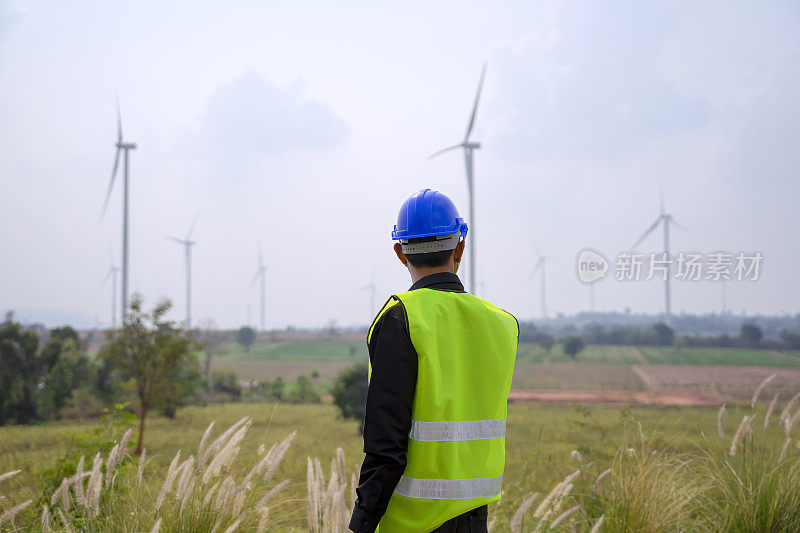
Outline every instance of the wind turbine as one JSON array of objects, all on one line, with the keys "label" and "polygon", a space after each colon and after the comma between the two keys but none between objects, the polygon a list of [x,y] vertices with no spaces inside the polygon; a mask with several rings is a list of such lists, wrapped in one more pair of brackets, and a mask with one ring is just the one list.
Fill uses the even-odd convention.
[{"label": "wind turbine", "polygon": [[128,298],[129,252],[128,244],[129,222],[129,151],[137,148],[136,143],[124,142],[121,123],[121,114],[118,100],[117,103],[117,116],[118,136],[115,144],[116,148],[115,158],[108,189],[100,217],[101,221],[104,217],[113,188],[114,183],[118,168],[120,152],[124,152],[123,191],[123,214],[122,243],[122,312],[121,314],[123,323],[127,314]]},{"label": "wind turbine", "polygon": [[261,283],[260,320],[261,330],[265,331],[265,274],[267,269],[264,265],[261,243],[259,241],[258,246],[258,267],[254,276],[251,282],[251,289],[260,278]]},{"label": "wind turbine", "polygon": [[369,290],[370,294],[370,303],[369,316],[371,321],[374,316],[376,312],[375,308],[376,292],[376,288],[374,276],[374,271],[369,284],[359,288],[360,291]]},{"label": "wind turbine", "polygon": [[469,200],[469,236],[470,241],[469,252],[469,275],[470,279],[469,286],[471,292],[473,293],[477,290],[476,279],[476,265],[475,261],[476,253],[476,236],[475,231],[476,225],[474,207],[474,182],[473,159],[473,151],[481,147],[480,143],[476,142],[470,141],[470,136],[474,126],[480,97],[487,67],[486,63],[484,63],[481,73],[480,79],[476,96],[464,138],[461,143],[445,148],[431,155],[428,159],[432,159],[444,153],[458,148],[462,148],[464,152],[468,190]]},{"label": "wind turbine", "polygon": [[187,234],[185,239],[181,239],[173,236],[167,236],[167,238],[184,246],[185,250],[185,263],[186,285],[186,328],[190,327],[191,323],[191,247],[196,243],[190,239],[197,221],[197,214],[196,214]]},{"label": "wind turbine", "polygon": [[534,247],[539,258],[535,264],[531,273],[531,278],[535,275],[537,271],[540,271],[541,293],[541,314],[544,321],[547,321],[546,290],[546,260],[553,256],[546,256],[542,255],[537,245],[534,242]]},{"label": "wind turbine", "polygon": [[665,211],[663,195],[659,193],[659,215],[654,222],[633,245],[631,249],[635,250],[661,223],[663,225],[664,251],[664,258],[666,262],[665,291],[665,310],[668,320],[671,316],[671,294],[670,285],[671,279],[670,275],[671,265],[669,261],[669,229],[671,224],[686,231],[689,231],[674,220],[673,216]]},{"label": "wind turbine", "polygon": [[113,254],[109,248],[110,267],[101,285],[101,287],[111,280],[112,289],[111,294],[111,325],[112,329],[116,329],[116,321],[117,309],[116,305],[117,285],[117,276],[121,269],[113,263]]}]

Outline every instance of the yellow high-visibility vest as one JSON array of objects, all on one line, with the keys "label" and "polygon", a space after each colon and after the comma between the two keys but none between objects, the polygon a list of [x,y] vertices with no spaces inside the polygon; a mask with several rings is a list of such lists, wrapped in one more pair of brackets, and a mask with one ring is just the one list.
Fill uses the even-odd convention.
[{"label": "yellow high-visibility vest", "polygon": [[395,304],[405,308],[411,341],[418,355],[418,369],[405,471],[392,496],[378,527],[379,533],[410,532],[430,532],[448,520],[475,508],[499,500],[505,461],[505,436],[508,394],[510,390],[519,333],[517,321],[511,314],[469,293],[422,288],[392,296],[380,312],[367,335],[368,343],[378,319]]}]

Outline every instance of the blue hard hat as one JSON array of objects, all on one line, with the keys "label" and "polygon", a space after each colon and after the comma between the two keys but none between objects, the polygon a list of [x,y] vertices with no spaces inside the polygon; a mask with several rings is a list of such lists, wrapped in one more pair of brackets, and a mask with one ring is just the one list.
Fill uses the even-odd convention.
[{"label": "blue hard hat", "polygon": [[465,237],[468,229],[466,222],[461,218],[455,205],[447,196],[438,191],[430,189],[422,189],[407,199],[401,207],[398,216],[397,222],[392,233],[392,240],[402,240],[436,236],[449,235],[459,233],[461,237]]}]

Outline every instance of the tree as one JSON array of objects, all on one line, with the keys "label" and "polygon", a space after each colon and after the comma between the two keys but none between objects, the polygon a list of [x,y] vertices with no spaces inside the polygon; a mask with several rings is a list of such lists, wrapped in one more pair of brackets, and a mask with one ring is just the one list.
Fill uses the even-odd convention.
[{"label": "tree", "polygon": [[656,341],[657,345],[670,346],[674,344],[674,330],[666,324],[662,322],[658,322],[653,326],[656,336]]},{"label": "tree", "polygon": [[343,419],[355,419],[359,421],[360,431],[363,433],[364,424],[366,412],[366,403],[368,388],[368,370],[366,364],[359,364],[345,370],[338,375],[334,382],[332,393],[334,399],[334,403],[338,408]]},{"label": "tree", "polygon": [[213,394],[213,383],[211,377],[211,363],[212,355],[219,352],[219,347],[226,338],[226,333],[216,328],[214,320],[209,318],[201,323],[201,335],[200,339],[206,356],[203,371],[206,384],[206,397],[207,401],[211,401]]},{"label": "tree", "polygon": [[277,401],[281,401],[284,399],[286,386],[281,376],[277,376],[269,385],[269,393],[272,398]]},{"label": "tree", "polygon": [[740,331],[740,338],[745,345],[751,348],[757,347],[763,335],[759,327],[754,324],[742,324]]},{"label": "tree", "polygon": [[6,321],[0,329],[0,424],[5,424],[13,418],[19,424],[30,423],[38,417],[36,398],[36,391],[47,365],[39,349],[39,335],[34,331],[23,329],[19,324],[12,321],[13,315],[7,314]]},{"label": "tree", "polygon": [[244,348],[247,353],[249,353],[250,349],[255,340],[256,333],[254,329],[248,326],[243,326],[237,331],[236,336],[236,342],[240,344]]},{"label": "tree", "polygon": [[101,350],[99,354],[103,359],[112,361],[127,375],[135,380],[136,393],[139,401],[139,432],[136,452],[140,454],[144,446],[145,422],[149,410],[158,396],[169,392],[162,389],[165,382],[187,358],[191,357],[194,344],[187,334],[173,323],[165,319],[166,313],[172,308],[172,303],[167,299],[160,300],[148,314],[143,309],[143,297],[135,293],[131,299],[130,308],[120,329],[106,331],[108,342]]},{"label": "tree", "polygon": [[302,375],[296,379],[295,386],[290,395],[290,400],[294,403],[299,403],[303,404],[312,403],[320,403],[320,397],[314,388],[312,383],[308,376]]},{"label": "tree", "polygon": [[800,335],[796,334],[785,329],[780,332],[780,338],[784,345],[785,349],[800,350]]},{"label": "tree", "polygon": [[555,339],[551,334],[543,333],[540,338],[539,342],[542,347],[548,355],[549,355],[555,343]]},{"label": "tree", "polygon": [[573,360],[576,359],[578,353],[585,347],[585,343],[583,339],[579,336],[575,335],[569,335],[564,341],[563,345],[563,349],[564,353],[570,356]]}]

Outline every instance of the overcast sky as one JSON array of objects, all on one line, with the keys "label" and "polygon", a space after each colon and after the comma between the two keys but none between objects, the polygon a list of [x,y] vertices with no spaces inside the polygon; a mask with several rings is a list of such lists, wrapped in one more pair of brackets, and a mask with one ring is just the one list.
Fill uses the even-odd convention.
[{"label": "overcast sky", "polygon": [[[765,257],[760,281],[728,284],[728,306],[737,313],[798,312],[800,251],[797,236],[800,165],[800,7],[797,2],[416,2],[387,7],[373,3],[141,1],[0,1],[0,309],[17,309],[19,318],[91,325],[110,321],[110,286],[99,287],[109,267],[109,247],[119,265],[122,194],[117,182],[105,220],[98,220],[114,159],[116,94],[121,102],[125,137],[139,146],[131,155],[131,288],[152,301],[163,295],[175,300],[174,318],[185,315],[183,250],[164,235],[183,236],[198,211],[193,258],[193,315],[230,328],[258,318],[258,291],[250,287],[261,241],[267,268],[267,327],[320,326],[334,319],[343,325],[369,321],[369,293],[359,290],[374,275],[379,301],[408,287],[408,275],[394,257],[389,236],[401,201],[421,187],[431,187],[447,193],[468,217],[463,157],[455,151],[428,162],[427,155],[463,137],[483,61],[489,64],[473,139],[483,143],[475,158],[478,273],[484,296],[524,320],[540,315],[539,280],[530,276],[536,257],[532,241],[547,255],[547,299],[550,312],[571,314],[589,308],[589,289],[576,279],[576,253],[588,246],[611,258],[631,245],[657,217],[660,186],[669,212],[688,230],[672,232],[672,251],[760,251]],[[597,284],[597,309],[655,313],[664,309],[662,283],[605,280]],[[697,313],[721,309],[720,284],[709,282],[674,283],[673,311]],[[663,248],[658,231],[640,247],[644,252]]]}]

